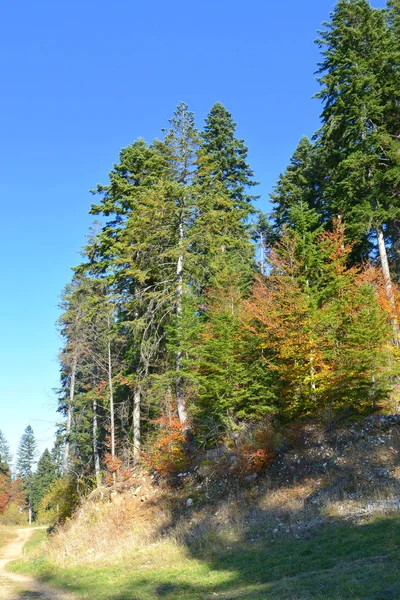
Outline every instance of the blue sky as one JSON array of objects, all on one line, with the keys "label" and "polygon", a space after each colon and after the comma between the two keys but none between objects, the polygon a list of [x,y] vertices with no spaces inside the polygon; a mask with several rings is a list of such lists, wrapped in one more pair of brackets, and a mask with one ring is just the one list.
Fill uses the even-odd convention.
[{"label": "blue sky", "polygon": [[[319,52],[313,42],[316,32],[335,4],[330,0],[317,0],[274,2],[270,0],[205,0],[194,2],[179,0],[116,1],[94,0],[21,0],[17,2],[3,2],[0,11],[1,24],[0,59],[2,90],[0,97],[0,168],[1,218],[0,253],[2,257],[0,307],[0,427],[14,448],[28,423],[34,428],[41,448],[51,444],[56,418],[54,389],[58,384],[57,354],[61,343],[55,328],[59,293],[70,277],[70,267],[80,261],[79,251],[91,220],[87,213],[91,200],[88,190],[105,179],[121,148],[140,136],[150,140],[161,132],[179,101],[186,101],[195,113],[199,127],[214,102],[221,101],[232,113],[238,125],[238,134],[247,141],[250,161],[260,185],[261,207],[267,208],[267,196],[302,135],[311,135],[318,126],[319,103],[311,98],[318,88],[314,75]],[[376,0],[374,6],[384,6],[383,0]]]}]

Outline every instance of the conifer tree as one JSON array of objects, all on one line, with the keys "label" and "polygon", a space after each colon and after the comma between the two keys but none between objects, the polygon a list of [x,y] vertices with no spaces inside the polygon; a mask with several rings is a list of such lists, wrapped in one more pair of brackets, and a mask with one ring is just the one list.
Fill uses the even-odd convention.
[{"label": "conifer tree", "polygon": [[[396,202],[389,182],[397,168],[398,159],[397,150],[399,142],[391,134],[388,127],[388,105],[393,106],[393,85],[399,75],[393,61],[393,46],[386,24],[384,11],[371,8],[367,0],[339,0],[332,15],[331,21],[320,34],[319,45],[322,50],[323,59],[319,67],[321,90],[317,95],[323,101],[322,126],[318,134],[318,143],[326,156],[325,169],[324,211],[332,218],[339,217],[343,219],[350,239],[356,241],[368,234],[371,243],[376,241],[382,269],[386,283],[387,294],[393,305],[394,296],[387,251],[388,227],[400,214],[400,204]],[[398,337],[397,324],[393,322],[394,338]]]},{"label": "conifer tree", "polygon": [[[271,196],[274,207],[271,215],[272,221],[272,228],[271,233],[268,237],[270,244],[278,240],[282,234],[284,227],[293,225],[290,218],[291,210],[296,206],[301,205],[311,209],[316,208],[317,202],[317,183],[318,179],[316,173],[316,151],[309,139],[304,136],[300,141],[295,151],[285,172],[281,174]],[[318,220],[322,222],[323,218],[321,214]]]},{"label": "conifer tree", "polygon": [[11,454],[9,444],[2,431],[0,429],[0,465],[4,465],[5,467],[9,467],[11,462],[12,457]]},{"label": "conifer tree", "polygon": [[33,473],[34,466],[36,462],[37,450],[37,445],[32,427],[28,424],[20,440],[17,452],[16,469],[22,480],[24,485],[26,495],[26,499],[28,507],[28,511],[29,525],[32,521],[32,495]]},{"label": "conifer tree", "polygon": [[41,501],[48,492],[51,486],[57,480],[57,468],[48,449],[45,450],[39,459],[37,464],[37,468],[33,476],[32,481],[31,501],[33,518],[36,518],[39,507]]},{"label": "conifer tree", "polygon": [[201,185],[222,183],[225,188],[231,201],[236,208],[250,212],[252,208],[250,204],[257,196],[249,194],[249,188],[257,185],[253,178],[253,172],[247,162],[248,150],[243,140],[235,137],[236,124],[228,111],[219,101],[211,109],[206,119],[204,129],[201,134],[202,142],[199,149],[197,178]]},{"label": "conifer tree", "polygon": [[3,433],[0,430],[0,515],[6,510],[11,498],[11,488],[12,484],[11,479],[10,465],[11,457],[9,445]]}]

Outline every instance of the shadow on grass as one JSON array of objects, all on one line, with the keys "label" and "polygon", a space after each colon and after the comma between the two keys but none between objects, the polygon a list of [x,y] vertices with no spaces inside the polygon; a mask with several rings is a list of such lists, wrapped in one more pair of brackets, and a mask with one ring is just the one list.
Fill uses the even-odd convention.
[{"label": "shadow on grass", "polygon": [[152,571],[143,570],[130,572],[128,568],[119,570],[111,569],[107,574],[107,588],[104,580],[99,579],[99,569],[89,569],[72,580],[68,570],[55,574],[50,572],[41,574],[42,580],[94,600],[149,600],[158,598],[172,600],[200,600],[216,598],[234,600],[306,600],[310,599],[339,600],[361,599],[366,600],[397,600],[400,596],[400,565],[398,553],[400,540],[400,516],[387,516],[363,525],[330,525],[314,531],[309,539],[282,538],[263,542],[245,544],[240,542],[207,555],[197,552],[188,552],[192,559],[183,563]]},{"label": "shadow on grass", "polygon": [[[132,571],[126,566],[105,568],[93,567],[72,568],[57,572],[41,571],[43,580],[91,600],[153,600],[158,598],[170,600],[212,600],[216,598],[234,600],[400,600],[400,513],[379,517],[363,524],[340,522],[330,523],[324,511],[327,502],[376,496],[384,498],[386,489],[400,497],[400,481],[383,468],[380,429],[375,436],[369,434],[357,439],[353,430],[349,429],[338,436],[326,433],[318,441],[302,445],[302,459],[290,462],[289,453],[269,469],[264,486],[255,481],[245,490],[231,481],[231,493],[236,502],[228,503],[226,490],[204,499],[205,517],[199,520],[202,499],[194,500],[199,510],[194,521],[192,509],[186,509],[183,502],[180,506],[168,507],[171,516],[168,524],[158,531],[161,536],[175,535],[184,544],[187,560],[172,565],[166,556],[165,565],[132,565]],[[290,500],[291,487],[307,489],[309,480],[320,481],[307,494],[304,505],[299,501],[297,510],[289,503],[276,504],[265,502],[266,490],[287,493]],[[306,450],[317,443],[327,448],[329,459],[314,456]],[[227,521],[235,526],[234,542],[223,532]],[[225,512],[224,523],[213,522],[211,514]],[[398,458],[392,457],[392,464],[398,464]],[[290,530],[290,536],[281,532]],[[375,475],[379,470],[384,476]],[[243,513],[245,520],[240,522]]]}]

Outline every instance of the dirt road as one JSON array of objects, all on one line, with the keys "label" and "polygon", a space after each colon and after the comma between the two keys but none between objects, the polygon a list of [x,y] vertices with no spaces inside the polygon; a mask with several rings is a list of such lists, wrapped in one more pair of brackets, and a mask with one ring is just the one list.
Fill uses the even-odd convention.
[{"label": "dirt road", "polygon": [[34,578],[8,572],[6,568],[7,563],[21,557],[23,552],[23,547],[33,533],[35,529],[17,529],[17,539],[14,539],[0,550],[0,600],[27,600],[31,599],[42,600],[76,600],[76,597],[64,592],[57,591],[49,586],[36,581]]}]

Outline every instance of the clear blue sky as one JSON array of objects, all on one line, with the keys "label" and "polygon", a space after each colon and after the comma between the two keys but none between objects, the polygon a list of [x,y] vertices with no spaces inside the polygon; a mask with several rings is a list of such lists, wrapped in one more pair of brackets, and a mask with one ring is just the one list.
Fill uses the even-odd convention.
[{"label": "clear blue sky", "polygon": [[[248,142],[251,164],[260,183],[261,205],[266,209],[268,194],[303,134],[311,135],[318,126],[319,103],[311,98],[318,88],[313,74],[319,54],[313,42],[320,25],[335,4],[332,0],[316,0],[275,2],[271,0],[204,0],[196,2],[177,0],[117,0],[23,0],[3,3],[0,9],[1,24],[0,57],[2,92],[0,96],[0,160],[1,220],[0,253],[2,258],[0,306],[0,428],[15,448],[24,428],[31,423],[42,448],[51,441],[56,420],[54,388],[58,385],[57,355],[60,344],[55,328],[59,293],[70,277],[70,266],[79,263],[79,249],[92,219],[86,214],[92,198],[87,191],[105,179],[120,149],[141,135],[150,141],[166,124],[178,102],[185,100],[196,115],[199,127],[214,101],[221,101],[232,113],[238,124],[238,134]],[[375,0],[374,6],[383,6],[385,0]]]}]

